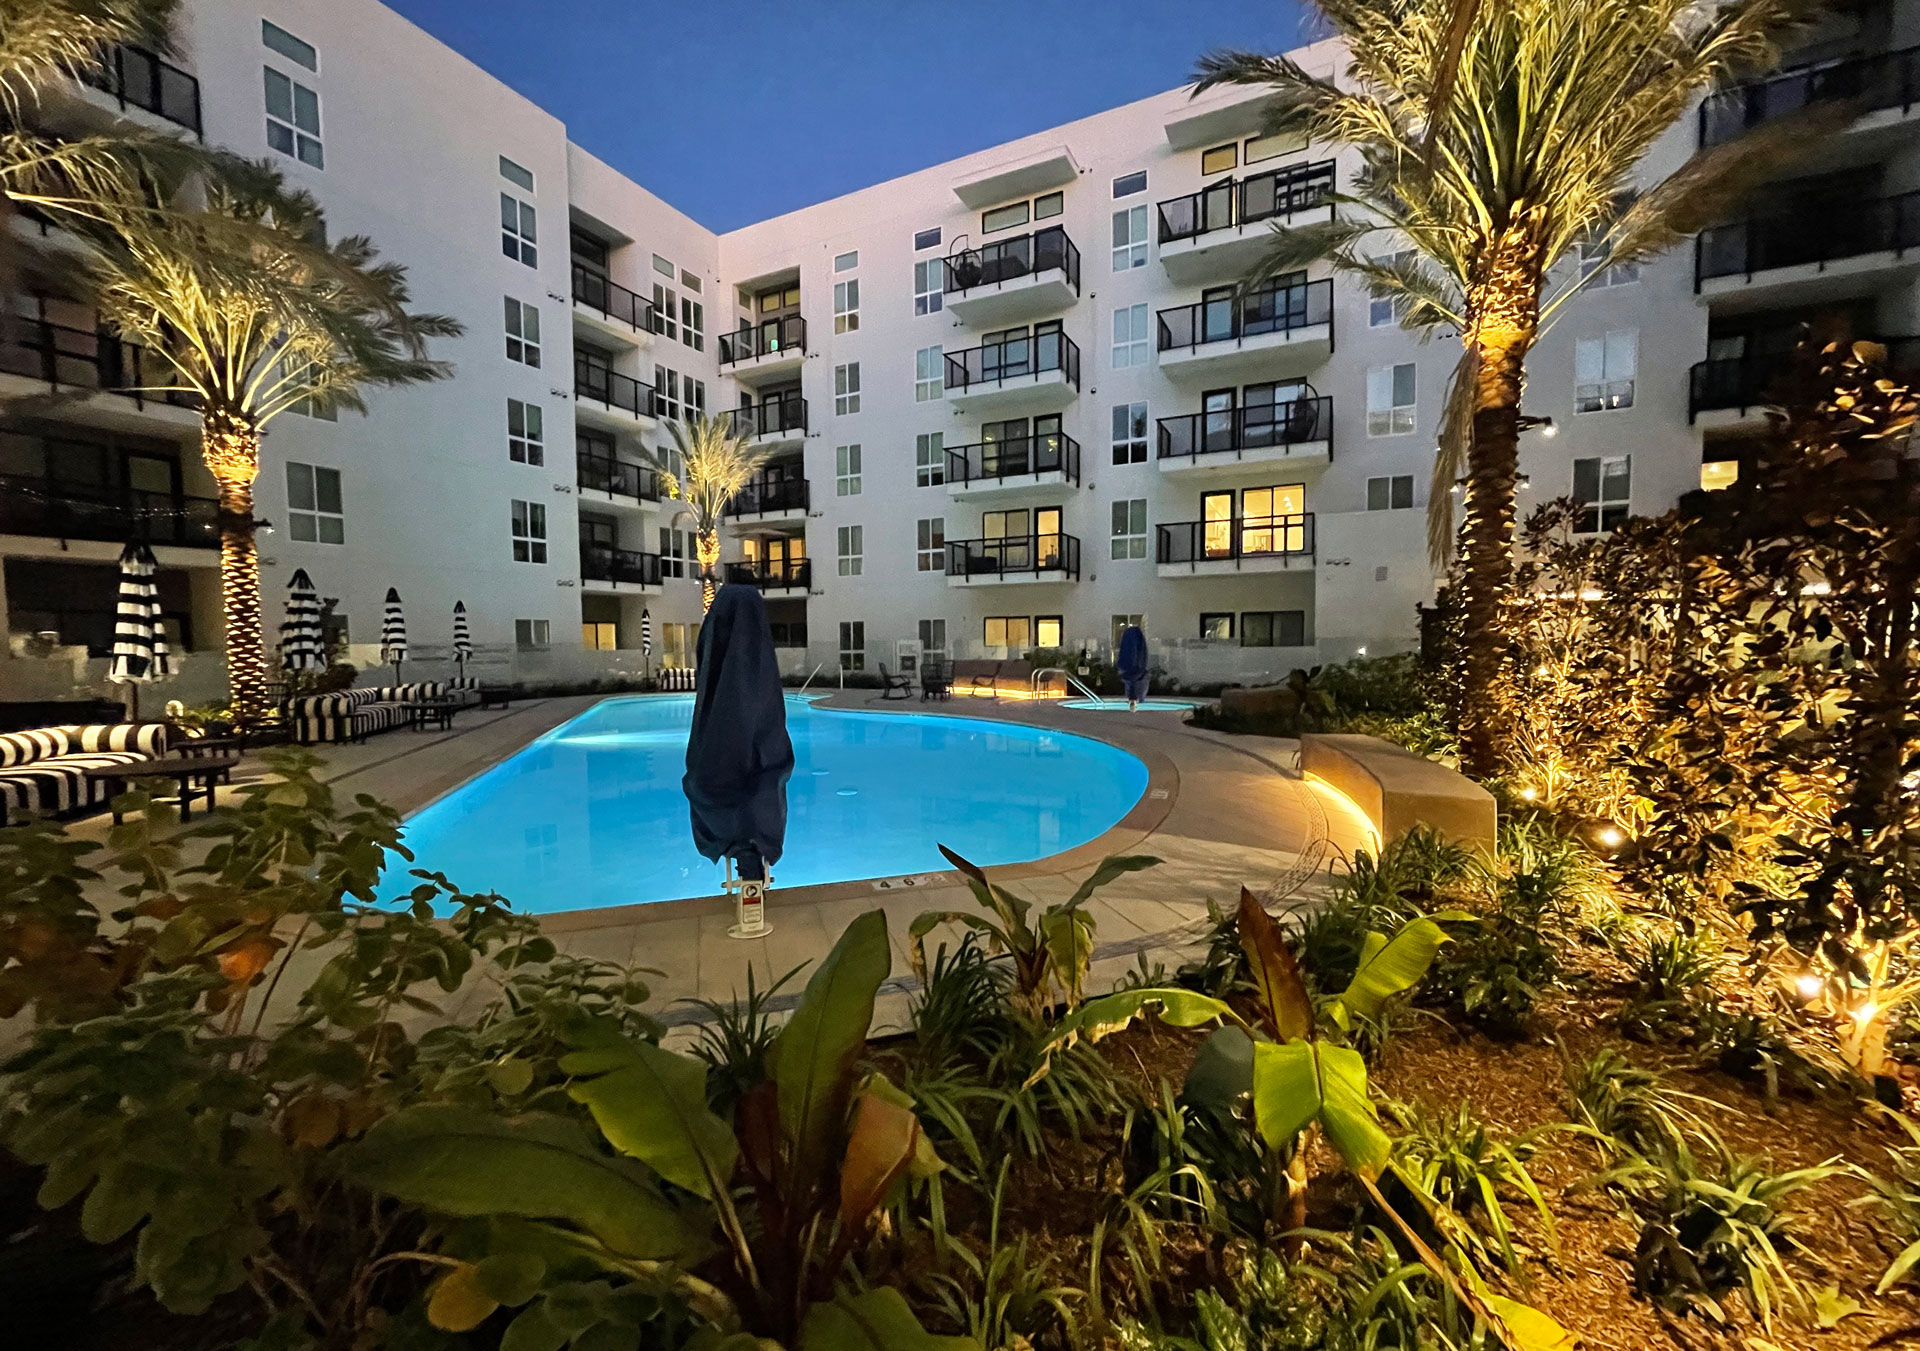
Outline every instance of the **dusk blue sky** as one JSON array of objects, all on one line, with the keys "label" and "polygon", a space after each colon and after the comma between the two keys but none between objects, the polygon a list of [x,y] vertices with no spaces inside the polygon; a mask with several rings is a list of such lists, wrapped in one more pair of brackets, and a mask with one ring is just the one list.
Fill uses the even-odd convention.
[{"label": "dusk blue sky", "polygon": [[394,8],[567,123],[572,139],[712,229],[731,229],[1180,85],[1200,53],[1220,45],[1284,51],[1311,37],[1294,0],[795,0],[387,0]]}]

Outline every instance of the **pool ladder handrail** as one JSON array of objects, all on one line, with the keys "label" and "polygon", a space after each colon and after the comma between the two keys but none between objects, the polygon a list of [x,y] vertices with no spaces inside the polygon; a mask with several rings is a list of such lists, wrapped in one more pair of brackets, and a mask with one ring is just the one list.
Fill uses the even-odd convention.
[{"label": "pool ladder handrail", "polygon": [[1059,674],[1076,690],[1084,697],[1093,700],[1097,703],[1101,701],[1101,697],[1082,682],[1072,673],[1063,668],[1055,667],[1047,667],[1033,672],[1030,676],[1030,692],[1037,697],[1040,689],[1040,681],[1042,677],[1051,674]]},{"label": "pool ladder handrail", "polygon": [[803,694],[805,693],[812,680],[824,666],[826,662],[822,661],[816,665],[806,678],[799,690],[798,693]]}]

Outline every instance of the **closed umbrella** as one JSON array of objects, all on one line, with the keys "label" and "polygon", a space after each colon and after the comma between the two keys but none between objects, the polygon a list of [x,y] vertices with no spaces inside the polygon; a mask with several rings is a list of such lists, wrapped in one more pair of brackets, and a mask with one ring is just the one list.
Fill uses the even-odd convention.
[{"label": "closed umbrella", "polygon": [[689,802],[694,843],[703,857],[737,863],[739,879],[738,921],[731,934],[751,938],[765,933],[764,899],[769,867],[783,852],[787,813],[786,785],[794,767],[794,751],[786,728],[784,695],[762,599],[756,587],[729,583],[720,588],[698,638],[696,699],[682,785]]},{"label": "closed umbrella", "polygon": [[321,601],[313,582],[304,569],[297,569],[290,580],[281,632],[281,653],[283,667],[291,672],[323,669],[327,664],[321,618]]},{"label": "closed umbrella", "polygon": [[640,622],[641,642],[643,654],[643,673],[650,671],[650,658],[652,647],[652,629],[650,611],[644,607]]},{"label": "closed umbrella", "polygon": [[138,685],[168,678],[173,673],[161,621],[157,588],[153,579],[157,564],[151,551],[144,543],[128,542],[121,555],[114,641],[108,675],[110,682],[130,685],[130,717],[138,718]]},{"label": "closed umbrella", "polygon": [[456,601],[453,614],[453,647],[455,659],[460,675],[464,678],[466,661],[471,657],[472,645],[466,608],[463,601]]},{"label": "closed umbrella", "polygon": [[381,659],[393,665],[395,685],[399,684],[401,664],[408,658],[408,646],[405,622],[399,594],[396,588],[390,587],[386,595],[381,638]]},{"label": "closed umbrella", "polygon": [[1130,708],[1135,708],[1147,695],[1149,683],[1149,661],[1147,645],[1143,632],[1137,625],[1127,625],[1122,632],[1116,664]]}]

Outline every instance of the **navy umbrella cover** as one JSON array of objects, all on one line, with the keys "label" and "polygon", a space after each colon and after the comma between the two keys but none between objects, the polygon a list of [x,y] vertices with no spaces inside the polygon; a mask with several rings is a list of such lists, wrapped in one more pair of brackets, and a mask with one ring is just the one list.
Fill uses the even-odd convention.
[{"label": "navy umbrella cover", "polygon": [[1149,678],[1149,656],[1145,637],[1139,626],[1127,625],[1121,635],[1116,665],[1128,699],[1137,702],[1146,696]]},{"label": "navy umbrella cover", "polygon": [[784,694],[761,595],[754,586],[723,584],[699,634],[697,649],[698,680],[683,786],[689,805],[694,844],[704,858],[738,860],[741,879],[763,880],[766,865],[777,862],[783,852],[787,818],[786,786],[796,761],[786,725]]}]

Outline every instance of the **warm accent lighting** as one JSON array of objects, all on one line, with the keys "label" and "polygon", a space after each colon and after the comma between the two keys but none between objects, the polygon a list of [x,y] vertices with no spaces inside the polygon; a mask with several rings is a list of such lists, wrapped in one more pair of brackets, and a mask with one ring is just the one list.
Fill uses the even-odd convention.
[{"label": "warm accent lighting", "polygon": [[1824,983],[1819,976],[1811,972],[1807,972],[1800,975],[1795,982],[1795,989],[1801,998],[1808,1001],[1818,998],[1823,989]]},{"label": "warm accent lighting", "polygon": [[1625,834],[1617,827],[1609,825],[1598,830],[1596,837],[1603,847],[1611,850],[1620,847],[1625,841]]},{"label": "warm accent lighting", "polygon": [[1520,789],[1519,794],[1522,800],[1529,802],[1536,801],[1539,795],[1537,789],[1529,785]]},{"label": "warm accent lighting", "polygon": [[1307,773],[1302,776],[1306,784],[1325,803],[1340,815],[1350,821],[1366,842],[1366,846],[1377,854],[1381,844],[1379,832],[1372,820],[1348,795],[1331,783],[1315,774]]}]

